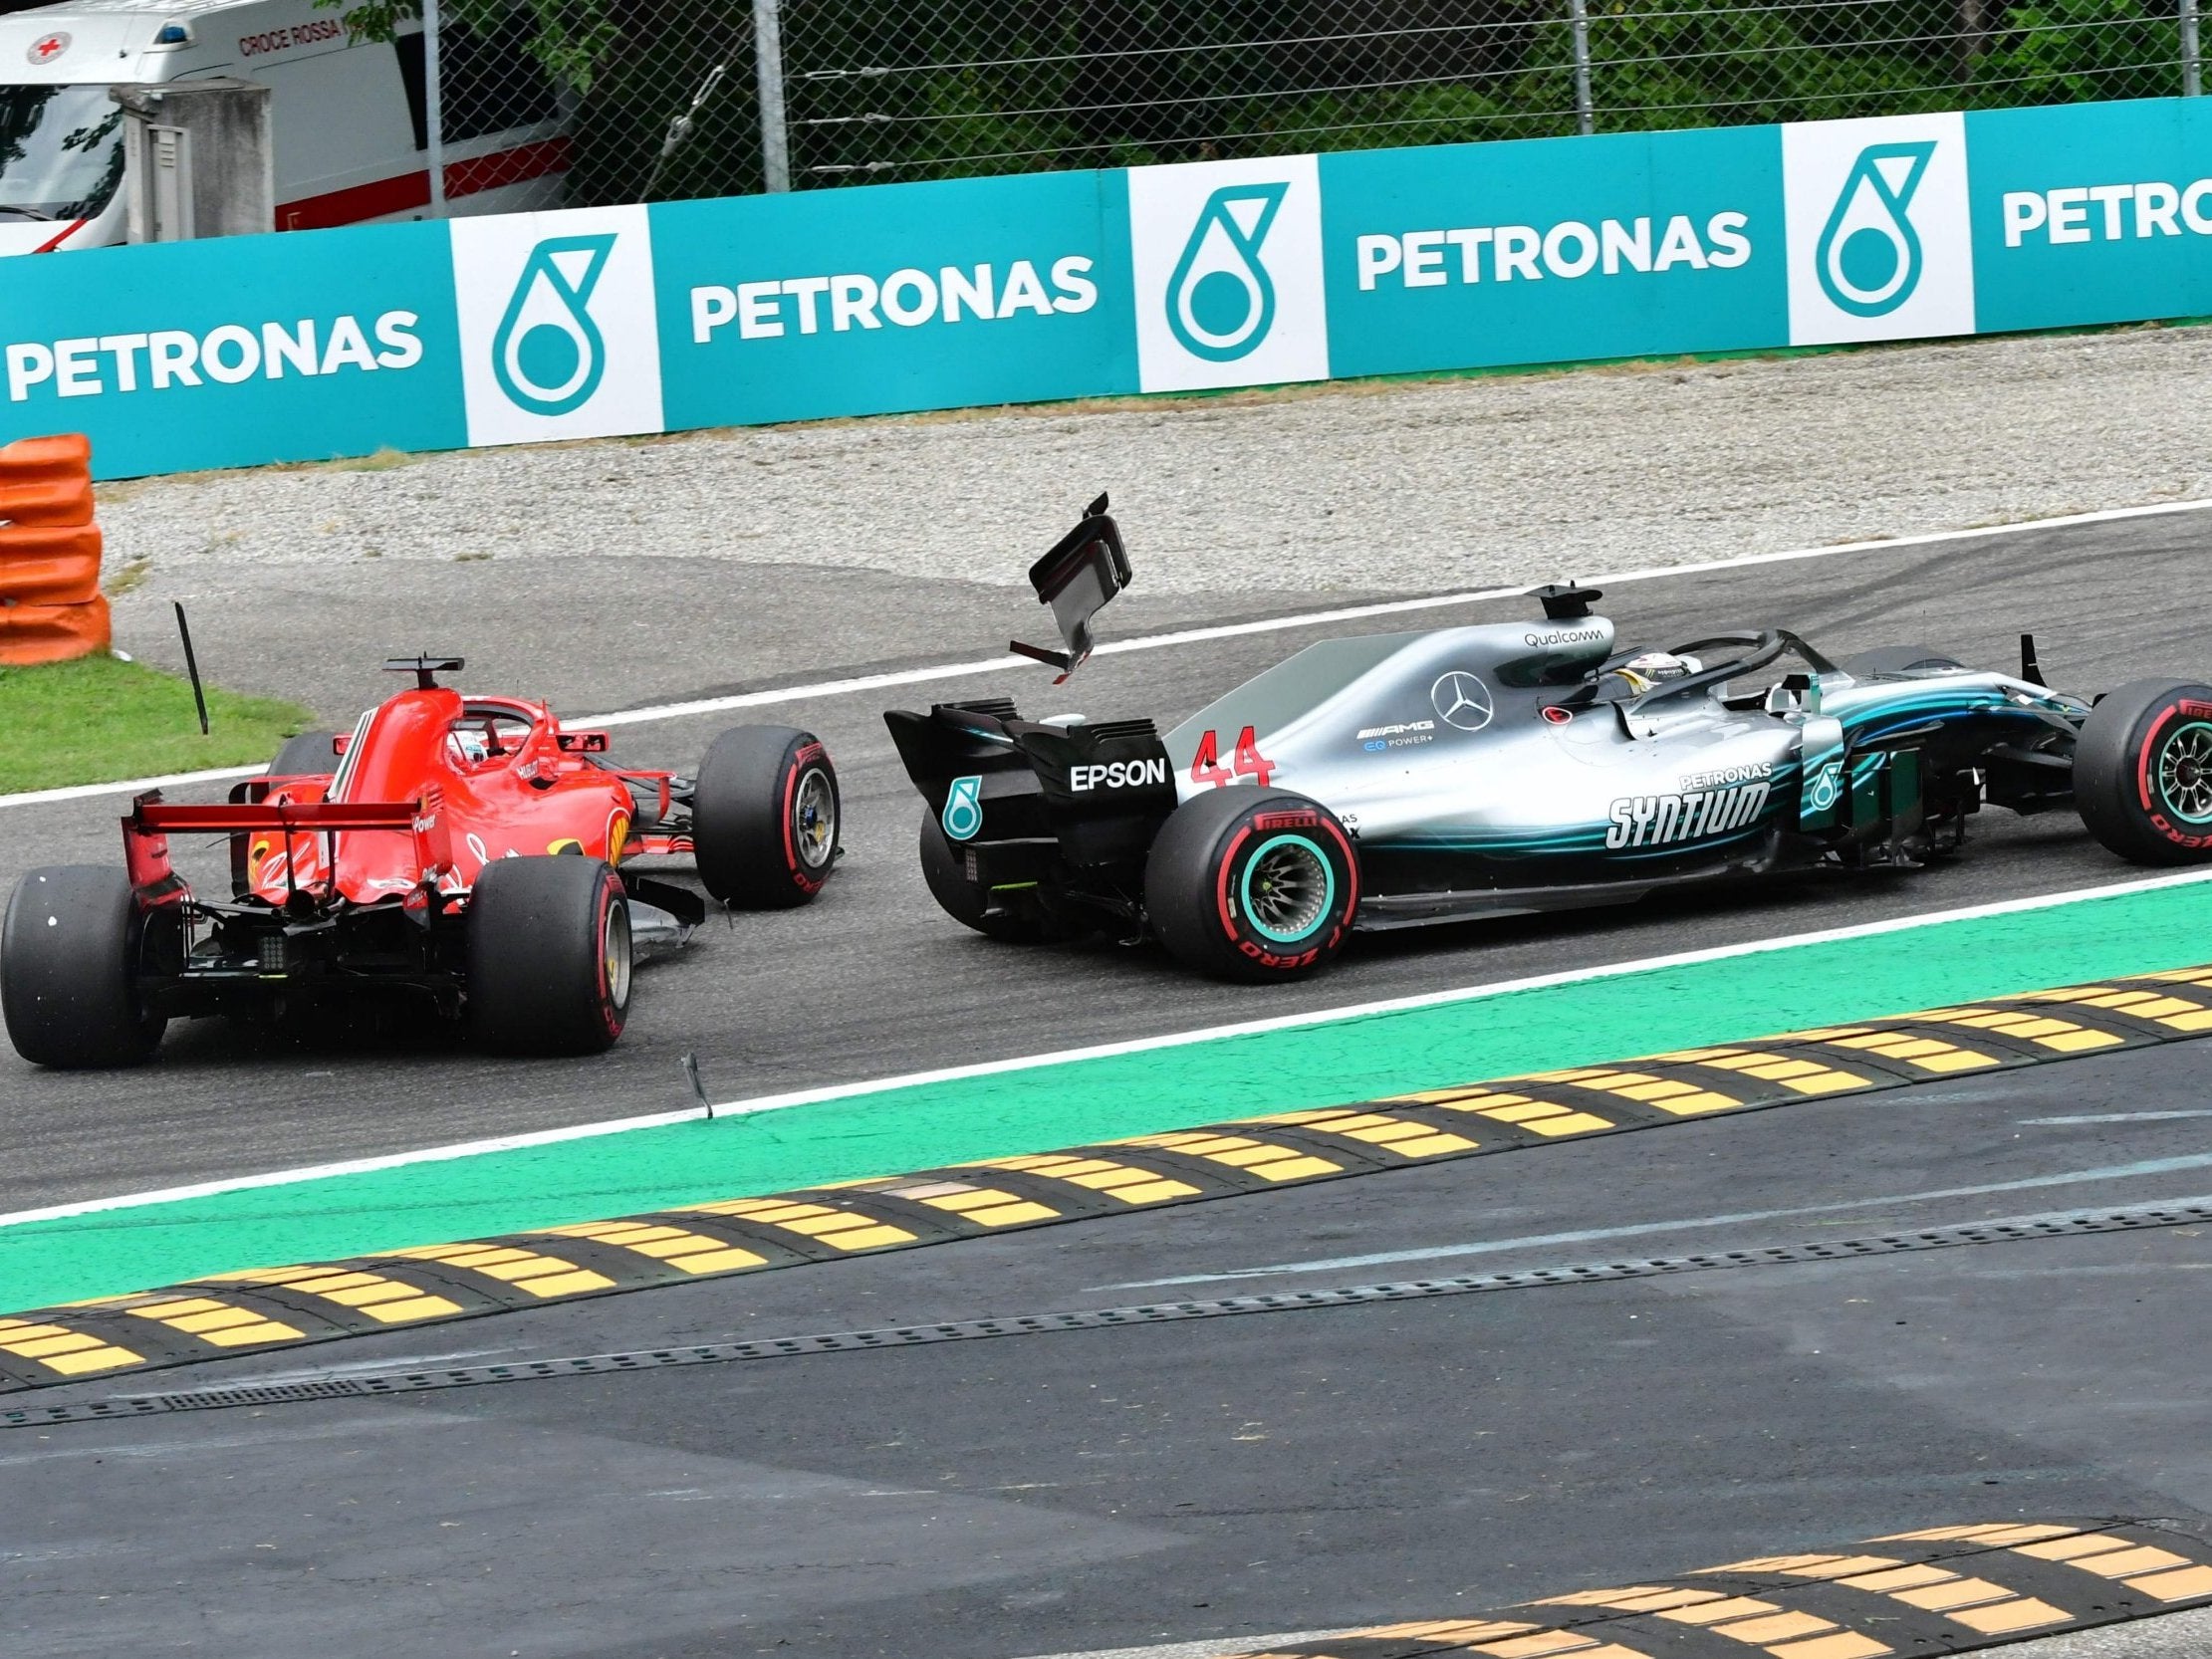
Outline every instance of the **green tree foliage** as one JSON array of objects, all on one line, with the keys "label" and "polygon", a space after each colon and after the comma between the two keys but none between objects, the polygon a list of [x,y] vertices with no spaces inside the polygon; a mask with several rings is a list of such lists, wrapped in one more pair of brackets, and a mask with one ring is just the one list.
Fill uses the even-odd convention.
[{"label": "green tree foliage", "polygon": [[[746,0],[441,0],[439,22],[447,69],[470,50],[526,51],[575,111],[568,192],[573,205],[749,193],[762,188],[750,6]],[[319,8],[339,10],[356,38],[389,42],[423,16],[421,0],[315,0]],[[448,78],[445,134],[448,140],[523,123],[518,112],[456,111]]]},{"label": "green tree foliage", "polygon": [[[782,0],[794,182],[802,186],[1367,146],[1570,134],[1577,129],[1573,37],[1566,0]],[[1604,132],[2178,94],[2181,88],[2175,0],[1587,0],[1595,127]],[[520,0],[536,22],[531,51],[581,103],[574,199],[611,201],[744,192],[761,185],[748,0]],[[346,12],[356,30],[389,32],[420,0],[367,0]],[[469,29],[492,30],[519,0],[449,0],[445,17]]]},{"label": "green tree foliage", "polygon": [[2177,41],[2177,8],[2170,4],[2146,4],[2139,0],[2045,0],[2012,8],[2004,29],[1992,34],[1987,52],[1974,63],[1971,84],[1977,106],[2046,105],[2119,98],[2180,95],[2183,89]]},{"label": "green tree foliage", "polygon": [[[624,26],[614,0],[443,0],[439,12],[441,27],[452,26],[488,38],[507,32],[517,11],[525,11],[536,26],[529,30],[530,50],[557,84],[581,93],[589,92],[607,55],[614,49]],[[316,0],[317,8],[340,11],[350,32],[360,39],[391,41],[401,24],[422,18],[421,0]],[[645,0],[644,9],[652,9],[653,0]]]}]

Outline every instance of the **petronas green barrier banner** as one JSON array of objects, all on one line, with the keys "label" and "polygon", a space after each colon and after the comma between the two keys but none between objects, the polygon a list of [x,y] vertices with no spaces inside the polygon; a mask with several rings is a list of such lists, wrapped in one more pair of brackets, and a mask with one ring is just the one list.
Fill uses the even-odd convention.
[{"label": "petronas green barrier banner", "polygon": [[1584,359],[1948,336],[2212,314],[2212,113],[2200,99],[1270,158],[556,212],[15,258],[0,262],[0,436],[88,431],[102,476],[949,407]]}]

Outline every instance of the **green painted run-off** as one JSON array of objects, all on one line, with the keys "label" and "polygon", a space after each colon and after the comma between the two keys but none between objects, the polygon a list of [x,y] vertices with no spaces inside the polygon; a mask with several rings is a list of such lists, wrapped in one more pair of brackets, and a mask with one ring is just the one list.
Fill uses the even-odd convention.
[{"label": "green painted run-off", "polygon": [[162,1285],[205,1273],[334,1258],[749,1195],[1190,1126],[1265,1111],[1335,1103],[1929,1008],[2049,986],[2186,966],[2212,959],[2212,883],[2199,883],[1846,939],[1163,1049],[894,1089],[711,1122],[686,1123],[0,1229],[0,1308],[21,1308]]}]

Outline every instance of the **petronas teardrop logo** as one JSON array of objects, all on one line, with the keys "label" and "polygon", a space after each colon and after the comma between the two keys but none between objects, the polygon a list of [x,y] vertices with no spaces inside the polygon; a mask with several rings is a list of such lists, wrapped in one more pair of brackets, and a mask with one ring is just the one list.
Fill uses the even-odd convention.
[{"label": "petronas teardrop logo", "polygon": [[606,347],[588,306],[617,237],[615,233],[551,238],[531,250],[492,342],[493,374],[500,388],[519,408],[543,416],[561,416],[582,407],[598,389],[606,368]]},{"label": "petronas teardrop logo", "polygon": [[1204,205],[1167,285],[1166,306],[1168,326],[1176,341],[1192,355],[1218,363],[1247,356],[1264,342],[1275,318],[1277,293],[1260,253],[1289,188],[1285,181],[1228,185],[1214,191]]},{"label": "petronas teardrop logo", "polygon": [[1922,272],[1922,247],[1908,211],[1937,145],[1935,140],[1869,145],[1853,162],[1819,238],[1815,258],[1817,279],[1831,303],[1859,318],[1884,317],[1904,305],[1913,294]]}]

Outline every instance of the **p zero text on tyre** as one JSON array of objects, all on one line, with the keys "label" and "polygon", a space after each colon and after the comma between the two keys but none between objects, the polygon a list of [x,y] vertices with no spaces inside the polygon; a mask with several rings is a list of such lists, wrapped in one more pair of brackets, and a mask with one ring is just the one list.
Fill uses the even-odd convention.
[{"label": "p zero text on tyre", "polygon": [[1351,932],[1360,893],[1356,852],[1343,825],[1317,801],[1287,793],[1231,786],[1181,804],[1162,829],[1148,855],[1145,883],[1147,919],[1158,938],[1178,959],[1215,976],[1260,981],[1293,977],[1320,969],[1341,951]]}]

